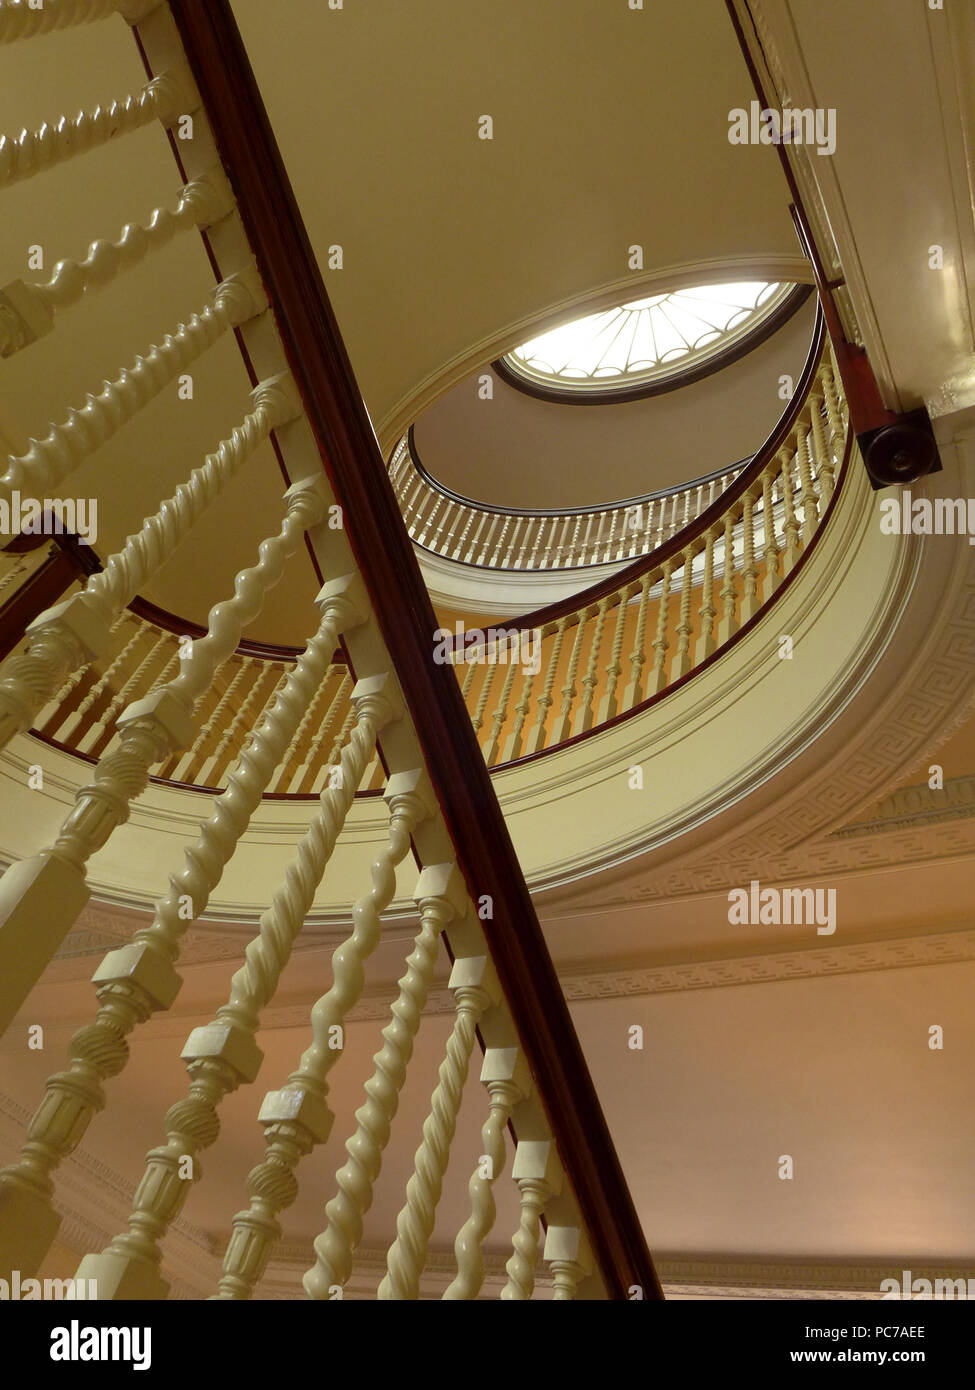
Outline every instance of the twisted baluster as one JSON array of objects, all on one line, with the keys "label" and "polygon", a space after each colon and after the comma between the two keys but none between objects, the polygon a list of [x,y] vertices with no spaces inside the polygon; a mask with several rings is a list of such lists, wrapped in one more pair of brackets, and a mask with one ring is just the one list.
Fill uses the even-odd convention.
[{"label": "twisted baluster", "polygon": [[569,659],[565,685],[561,689],[562,700],[560,712],[555,722],[549,742],[550,747],[559,745],[568,735],[571,718],[571,713],[576,691],[575,681],[580,659],[588,610],[584,610],[576,617],[576,631]]},{"label": "twisted baluster", "polygon": [[[265,1159],[248,1177],[249,1207],[235,1216],[233,1234],[228,1245],[217,1297],[227,1299],[248,1298],[262,1273],[273,1243],[281,1231],[276,1215],[298,1195],[295,1170],[304,1154],[327,1136],[333,1120],[328,1105],[328,1076],[343,1048],[346,1015],[360,997],[364,984],[364,963],[380,942],[382,913],[393,899],[396,886],[395,868],[409,852],[411,831],[434,810],[433,793],[425,773],[394,774],[384,793],[391,812],[387,846],[371,865],[372,889],[357,901],[353,909],[354,931],[332,954],[333,987],[315,1003],[312,1012],[313,1041],[283,1089],[268,1093],[258,1118],[265,1125],[267,1149]],[[342,794],[351,803],[358,780],[351,767]]]},{"label": "twisted baluster", "polygon": [[794,484],[791,448],[782,448],[776,456],[780,469],[780,479],[783,502],[784,518],[785,547],[783,559],[783,573],[787,576],[795,565],[800,555],[799,537],[800,529],[794,505]]},{"label": "twisted baluster", "polygon": [[441,1192],[478,1023],[484,1010],[500,1002],[500,990],[494,970],[485,957],[457,957],[448,983],[455,996],[457,1016],[438,1075],[438,1084],[431,1099],[431,1110],[423,1126],[423,1140],[414,1157],[414,1171],[407,1185],[405,1204],[396,1219],[397,1236],[388,1253],[387,1270],[376,1295],[381,1300],[416,1300]]},{"label": "twisted baluster", "polygon": [[693,575],[693,552],[689,547],[682,552],[683,571],[679,621],[677,629],[678,642],[671,669],[671,679],[675,680],[686,674],[691,669],[690,638],[692,629],[691,618],[691,606]]},{"label": "twisted baluster", "polygon": [[767,602],[780,584],[779,565],[779,548],[775,530],[775,523],[773,498],[774,464],[770,463],[764,470],[762,476],[762,514],[763,536],[762,556],[764,568],[764,573],[762,590],[763,601]]},{"label": "twisted baluster", "polygon": [[796,444],[798,469],[800,480],[800,496],[799,500],[803,513],[803,519],[801,533],[803,544],[808,545],[818,525],[818,502],[813,479],[809,448],[809,431],[800,424],[797,428]]},{"label": "twisted baluster", "polygon": [[[158,345],[153,345],[114,381],[105,383],[98,395],[88,395],[82,408],[70,410],[65,423],[53,425],[44,440],[31,439],[26,455],[9,457],[0,481],[0,498],[9,503],[16,488],[38,497],[47,495],[196,360],[231,327],[239,325],[266,308],[266,299],[255,272],[249,271],[228,278],[215,290],[212,302]],[[4,356],[0,315],[0,357]]]},{"label": "twisted baluster", "polygon": [[[315,770],[315,781],[318,776],[318,762],[321,749],[337,718],[339,711],[348,697],[354,683],[348,669],[344,668],[341,680],[327,711],[311,741],[305,761],[291,780],[287,790],[294,792],[299,791],[310,771]],[[348,731],[347,719],[355,716],[351,704],[346,711],[340,733],[330,756],[326,761],[326,766],[331,766],[337,757]]]},{"label": "twisted baluster", "polygon": [[490,768],[496,760],[499,746],[500,734],[507,717],[508,705],[516,671],[516,667],[513,652],[509,652],[510,662],[502,688],[499,704],[494,713],[491,732],[488,740],[484,747],[485,761]]},{"label": "twisted baluster", "polygon": [[[56,717],[74,691],[83,681],[87,668],[83,665],[74,671],[35,718],[33,726],[40,730],[56,735],[64,721],[63,717]],[[117,635],[130,619],[130,614],[124,610],[110,627],[109,639]],[[142,625],[136,621],[136,632],[143,631]],[[53,728],[46,727],[53,724]]]},{"label": "twisted baluster", "polygon": [[666,664],[666,654],[669,648],[668,631],[672,575],[674,567],[673,559],[667,559],[663,568],[656,632],[653,644],[654,654],[653,672],[649,684],[648,694],[658,693],[667,685]]},{"label": "twisted baluster", "polygon": [[250,724],[255,706],[263,710],[273,695],[287,683],[287,673],[281,674],[274,663],[265,663],[265,668],[253,682],[233,718],[229,720],[212,754],[202,765],[196,779],[201,785],[211,785],[210,778],[219,776],[223,766],[223,761],[233,747],[241,731]]},{"label": "twisted baluster", "polygon": [[484,714],[489,695],[497,670],[497,665],[493,663],[487,666],[479,696],[474,712],[472,721],[475,732],[479,731],[483,723]]},{"label": "twisted baluster", "polygon": [[715,650],[714,629],[714,619],[718,614],[714,604],[714,563],[715,529],[710,529],[706,532],[704,555],[704,567],[702,589],[702,605],[700,611],[701,630],[695,649],[695,664],[700,663]]},{"label": "twisted baluster", "polygon": [[[122,685],[112,698],[100,717],[83,735],[78,744],[80,752],[90,752],[101,742],[108,730],[125,707],[131,694],[136,690],[157,659],[173,643],[169,634],[159,631],[151,647],[128,674]],[[176,660],[174,653],[167,660],[160,675],[160,680],[168,675]],[[124,671],[121,653],[112,666]]]},{"label": "twisted baluster", "polygon": [[288,771],[302,744],[313,721],[318,719],[318,711],[326,689],[337,668],[330,663],[313,695],[289,744],[283,755],[271,790],[277,791],[289,780]]},{"label": "twisted baluster", "polygon": [[[454,1248],[459,1271],[444,1293],[444,1300],[474,1300],[479,1293],[484,1280],[483,1243],[494,1225],[496,1210],[492,1188],[504,1167],[506,1155],[505,1130],[516,1104],[528,1098],[532,1088],[527,1065],[519,1047],[486,1049],[481,1075],[490,1097],[489,1115],[482,1130],[482,1154],[469,1182],[471,1214],[456,1237]],[[487,1160],[487,1175],[481,1170]]]},{"label": "twisted baluster", "polygon": [[627,590],[623,590],[618,594],[617,616],[609,664],[606,668],[607,683],[605,693],[600,703],[598,714],[599,723],[603,723],[615,716],[619,707],[616,695],[619,678],[622,673],[621,655],[628,604]]},{"label": "twisted baluster", "polygon": [[[102,1082],[122,1069],[127,1059],[126,1034],[155,1009],[169,1007],[180,985],[172,963],[177,959],[181,936],[205,907],[250,820],[283,750],[330,658],[339,632],[363,620],[361,601],[353,576],[327,584],[319,597],[323,621],[230,773],[227,790],[217,799],[195,845],[185,852],[185,868],[171,878],[168,893],[156,903],[153,924],[137,933],[131,945],[107,955],[95,977],[100,1007],[94,1023],[75,1035],[69,1045],[70,1069],[49,1079],[46,1094],[33,1119],[19,1163],[0,1174],[0,1217],[12,1216],[12,1228],[19,1217],[36,1226],[51,1218],[52,1172],[81,1139],[93,1115],[104,1106]],[[0,1219],[0,1263],[7,1252]],[[15,1248],[14,1267],[28,1268],[15,1263],[24,1250]]]},{"label": "twisted baluster", "polygon": [[0,44],[11,43],[21,39],[39,36],[60,29],[101,20],[116,12],[133,13],[137,17],[153,8],[153,4],[132,5],[132,0],[45,0],[42,9],[31,6],[27,0],[4,0],[0,7]]},{"label": "twisted baluster", "polygon": [[644,647],[649,598],[652,574],[649,570],[642,579],[634,645],[629,657],[630,663],[630,679],[624,691],[623,704],[624,711],[630,709],[642,700],[642,672],[646,659]]},{"label": "twisted baluster", "polygon": [[169,126],[181,115],[199,104],[182,74],[167,72],[154,79],[139,93],[88,112],[82,111],[73,120],[63,115],[54,125],[45,123],[36,131],[23,130],[19,136],[0,136],[0,187],[9,185],[53,167],[147,125],[157,119]]},{"label": "twisted baluster", "polygon": [[810,399],[810,418],[813,443],[813,456],[811,461],[819,484],[821,504],[824,513],[835,487],[833,459],[825,438],[823,412],[824,402],[821,386],[820,391],[812,393]]},{"label": "twisted baluster", "polygon": [[383,1048],[374,1057],[375,1071],[365,1086],[366,1101],[355,1114],[357,1129],[345,1144],[348,1160],[336,1175],[338,1191],[325,1207],[327,1226],[315,1242],[316,1263],[303,1277],[304,1290],[312,1299],[328,1299],[334,1287],[343,1287],[352,1273],[354,1253],[362,1234],[364,1216],[371,1206],[374,1186],[381,1170],[382,1156],[387,1145],[436,964],[440,935],[452,919],[463,916],[469,910],[468,894],[455,864],[430,866],[421,873],[414,895],[420,909],[420,929],[406,963],[406,973],[398,983],[398,995],[391,1008],[391,1021],[382,1032]]},{"label": "twisted baluster", "polygon": [[[89,712],[109,687],[118,672],[129,668],[129,664],[135,650],[147,631],[147,626],[140,623],[136,625],[135,630],[105,669],[103,673],[93,684],[74,712],[67,720],[61,732],[61,742],[67,742],[72,739],[75,733],[84,723]],[[79,682],[87,668],[81,665],[72,678]]]},{"label": "twisted baluster", "polygon": [[[101,1255],[85,1257],[76,1277],[97,1282],[100,1297],[127,1298],[136,1288],[143,1292],[154,1276],[165,1293],[158,1271],[162,1256],[158,1244],[181,1209],[192,1183],[202,1176],[197,1154],[214,1143],[219,1133],[218,1107],[224,1096],[256,1078],[263,1056],[255,1040],[261,1011],[272,998],[318,888],[351,803],[351,796],[328,793],[304,836],[269,909],[261,916],[259,934],[247,944],[244,965],[232,976],[228,1002],[220,1007],[211,1023],[192,1031],[182,1052],[191,1082],[187,1096],[170,1108],[165,1117],[167,1142],[148,1153],[146,1170],[135,1197],[127,1231],[115,1237]],[[362,747],[371,748],[379,729],[398,711],[384,693],[365,682],[357,700]],[[410,812],[419,799],[408,794],[395,798],[391,808],[396,831],[405,822],[403,854],[407,853],[412,826]],[[375,898],[386,892],[391,868],[379,860],[374,868]],[[185,1175],[185,1159],[192,1159],[192,1178]]]},{"label": "twisted baluster", "polygon": [[[261,542],[259,564],[237,575],[234,598],[211,609],[207,635],[194,642],[178,676],[127,708],[118,720],[119,742],[99,761],[92,779],[76,793],[75,804],[51,847],[9,869],[0,882],[0,966],[13,972],[0,1011],[0,1024],[5,1026],[28,992],[90,896],[85,874],[88,860],[129,817],[132,801],[146,789],[150,768],[191,743],[195,733],[193,709],[216,672],[238,644],[242,625],[259,615],[267,590],[280,579],[287,559],[299,548],[305,527],[320,521],[325,509],[323,474],[287,489],[287,515],[277,536]],[[43,927],[33,932],[30,952],[24,952],[23,932],[38,910],[33,906],[46,887],[57,907],[45,912]]]},{"label": "twisted baluster", "polygon": [[27,557],[23,555],[16,555],[10,558],[10,567],[0,580],[0,596],[27,571],[28,565]]},{"label": "twisted baluster", "polygon": [[[214,702],[212,707],[189,749],[179,758],[171,774],[173,780],[182,781],[201,752],[206,746],[215,728],[222,723],[225,711],[232,703],[242,682],[250,676],[256,660],[250,656],[246,656],[237,662],[237,668],[224,690]],[[260,682],[263,671],[251,687],[252,694],[255,686]]]},{"label": "twisted baluster", "polygon": [[228,214],[234,206],[232,194],[222,169],[214,169],[183,187],[175,212],[159,206],[152,212],[146,224],[126,224],[117,242],[100,239],[92,243],[84,260],[67,259],[57,263],[48,283],[29,287],[35,297],[53,315],[79,303],[85,294],[104,287],[140,262],[150,253],[168,244],[179,232],[209,226]]},{"label": "twisted baluster", "polygon": [[[722,615],[718,628],[718,644],[724,644],[737,631],[736,608],[736,597],[734,551],[734,511],[730,507],[725,516],[723,544],[723,580],[721,594],[723,609]],[[744,510],[750,514],[750,499],[745,500]],[[743,522],[743,531],[747,530],[747,522]]]},{"label": "twisted baluster", "polygon": [[85,588],[104,609],[114,612],[127,605],[169,558],[234,477],[274,430],[297,418],[302,409],[291,377],[285,373],[264,381],[250,394],[255,407],[243,420],[192,473],[124,545],[106,561],[104,569],[90,578]]},{"label": "twisted baluster", "polygon": [[521,1197],[519,1225],[512,1239],[513,1252],[506,1265],[507,1281],[499,1297],[506,1301],[530,1300],[534,1289],[535,1274],[541,1243],[541,1216],[546,1202],[562,1190],[563,1174],[551,1141],[518,1141],[512,1174],[519,1188]]},{"label": "twisted baluster", "polygon": [[580,706],[576,713],[572,731],[576,735],[592,727],[594,690],[597,680],[596,670],[606,615],[611,597],[607,595],[599,600],[586,673],[581,682],[583,690]]},{"label": "twisted baluster", "polygon": [[566,628],[568,621],[567,617],[561,617],[557,622],[554,641],[549,656],[542,693],[538,700],[536,722],[529,736],[525,750],[527,754],[535,753],[545,746],[545,729],[547,714],[553,703],[553,691]]},{"label": "twisted baluster", "polygon": [[759,606],[757,591],[758,568],[755,555],[754,516],[754,496],[750,488],[743,498],[743,591],[741,603],[741,622],[745,623],[755,615]]},{"label": "twisted baluster", "polygon": [[536,674],[529,669],[524,676],[519,699],[515,707],[515,717],[512,731],[505,745],[502,761],[509,762],[521,756],[523,729],[531,709],[531,696]]}]

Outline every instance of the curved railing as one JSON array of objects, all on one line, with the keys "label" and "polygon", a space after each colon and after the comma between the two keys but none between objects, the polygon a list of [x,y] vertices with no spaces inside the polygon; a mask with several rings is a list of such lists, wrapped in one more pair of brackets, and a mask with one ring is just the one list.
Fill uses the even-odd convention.
[{"label": "curved railing", "polygon": [[454,665],[489,767],[548,752],[640,709],[711,661],[766,609],[812,547],[825,520],[849,443],[848,413],[819,314],[814,340],[791,406],[761,450],[720,497],[645,558],[585,591],[487,633],[442,635],[441,659]]},{"label": "curved railing", "polygon": [[749,461],[745,460],[669,489],[652,492],[600,507],[537,511],[499,508],[465,499],[431,477],[417,458],[412,429],[397,444],[389,463],[389,474],[411,539],[421,548],[457,563],[496,570],[537,571],[565,570],[623,561],[649,553],[697,518],[736,478]]}]

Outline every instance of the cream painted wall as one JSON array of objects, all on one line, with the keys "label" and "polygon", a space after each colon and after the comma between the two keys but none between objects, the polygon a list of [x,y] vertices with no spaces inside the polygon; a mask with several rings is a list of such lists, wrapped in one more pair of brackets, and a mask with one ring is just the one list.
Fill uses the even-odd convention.
[{"label": "cream painted wall", "polygon": [[493,400],[480,400],[476,377],[456,386],[419,417],[415,429],[416,450],[427,472],[457,493],[492,505],[547,509],[614,501],[678,484],[728,465],[754,452],[769,434],[787,404],[779,394],[781,374],[798,380],[812,337],[816,306],[812,296],[783,328],[741,360],[703,380],[652,398],[619,404],[571,405],[539,400],[495,378]]}]

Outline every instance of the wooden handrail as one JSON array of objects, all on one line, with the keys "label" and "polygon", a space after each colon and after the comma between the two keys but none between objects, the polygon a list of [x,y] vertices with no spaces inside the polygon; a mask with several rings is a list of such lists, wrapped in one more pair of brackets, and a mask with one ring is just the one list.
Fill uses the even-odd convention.
[{"label": "wooden handrail", "polygon": [[[811,344],[801,375],[790,404],[761,448],[728,488],[695,518],[655,549],[593,585],[516,619],[505,619],[504,626],[525,631],[542,627],[563,617],[581,612],[603,598],[616,593],[683,552],[686,547],[722,519],[730,506],[741,497],[759,476],[789,435],[806,404],[816,373],[825,340],[824,316],[819,308]],[[450,645],[456,650],[456,640]]]},{"label": "wooden handrail", "polygon": [[399,682],[469,889],[475,901],[487,893],[494,899],[494,919],[483,924],[493,962],[539,1091],[566,1174],[577,1199],[609,1298],[627,1300],[632,1286],[641,1286],[644,1298],[662,1299],[662,1290],[525,881],[452,668],[433,663],[433,636],[438,624],[328,298],[229,0],[171,0],[171,8],[244,223],[331,486],[345,513],[348,537]]}]

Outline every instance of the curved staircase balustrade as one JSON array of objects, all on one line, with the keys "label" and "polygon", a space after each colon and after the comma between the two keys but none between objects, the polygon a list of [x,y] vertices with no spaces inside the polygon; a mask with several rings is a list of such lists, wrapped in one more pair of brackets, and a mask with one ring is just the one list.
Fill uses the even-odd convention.
[{"label": "curved staircase balustrade", "polygon": [[[54,1199],[60,1168],[111,1099],[105,1084],[142,1056],[126,1040],[153,1014],[170,1009],[180,989],[179,958],[186,931],[204,914],[260,800],[283,777],[322,781],[289,869],[259,921],[214,1018],[186,1039],[187,1093],[162,1117],[163,1143],[149,1151],[128,1225],[78,1268],[102,1300],[166,1298],[160,1242],[201,1174],[194,1156],[217,1141],[222,1098],[258,1077],[260,1018],[296,945],[358,789],[383,761],[389,838],[350,909],[350,932],[332,953],[331,985],[310,1008],[312,1041],[289,1076],[275,1078],[257,1114],[267,1153],[250,1175],[213,1297],[249,1298],[282,1231],[277,1216],[295,1200],[299,1161],[340,1122],[349,1124],[348,1159],[336,1174],[303,1291],[330,1300],[349,1279],[444,937],[456,1010],[377,1297],[416,1300],[428,1287],[427,1256],[475,1043],[483,1050],[486,1170],[479,1154],[466,1154],[470,1213],[456,1233],[457,1273],[443,1297],[474,1300],[484,1289],[483,1246],[496,1221],[493,1190],[509,1157],[521,1209],[501,1298],[527,1300],[544,1278],[555,1298],[661,1299],[660,1284],[522,874],[454,677],[431,659],[435,618],[227,0],[45,0],[0,0],[0,46],[80,24],[131,24],[151,81],[140,93],[5,143],[12,178],[50,177],[97,145],[118,147],[157,116],[166,130],[192,113],[192,135],[179,149],[184,186],[174,213],[161,203],[111,241],[94,241],[85,260],[59,262],[49,283],[13,281],[0,292],[0,358],[29,351],[43,373],[45,344],[69,309],[81,321],[92,291],[161,262],[152,254],[178,233],[199,231],[219,282],[197,312],[76,403],[1,474],[2,500],[49,496],[225,334],[236,333],[254,388],[231,434],[217,443],[101,569],[74,576],[67,596],[34,617],[0,672],[0,749],[37,724],[74,739],[94,761],[55,837],[0,877],[0,1029],[7,1028],[89,902],[88,861],[111,840],[124,853],[126,822],[153,775],[227,778],[144,925],[96,969],[93,1019],[72,1036],[62,1068],[48,1078],[18,1157],[0,1172],[0,1277],[36,1272],[60,1229]],[[251,456],[270,440],[289,483],[251,563],[211,608],[205,629],[177,635],[130,608]],[[396,868],[411,850],[422,872],[413,893],[418,925],[361,1108],[350,1118],[333,1112],[328,1076],[343,1054],[332,1043],[364,991],[364,969],[397,891]],[[241,638],[306,542],[324,579],[306,647],[293,660],[241,649]],[[349,661],[344,674],[331,659],[340,641]],[[333,510],[344,514],[346,530],[325,525]]]},{"label": "curved staircase balustrade", "polygon": [[721,496],[649,555],[582,592],[505,625],[450,634],[441,629],[438,657],[455,669],[488,765],[495,768],[553,750],[643,709],[713,659],[768,610],[782,584],[791,581],[827,519],[850,447],[848,414],[820,312],[813,341],[792,404],[762,448]]},{"label": "curved staircase balustrade", "polygon": [[421,548],[458,564],[499,570],[558,571],[624,561],[650,552],[698,517],[730,485],[747,464],[745,460],[682,484],[598,507],[535,510],[496,507],[464,498],[430,476],[417,457],[412,426],[393,451],[389,465],[390,477],[411,539]]}]

